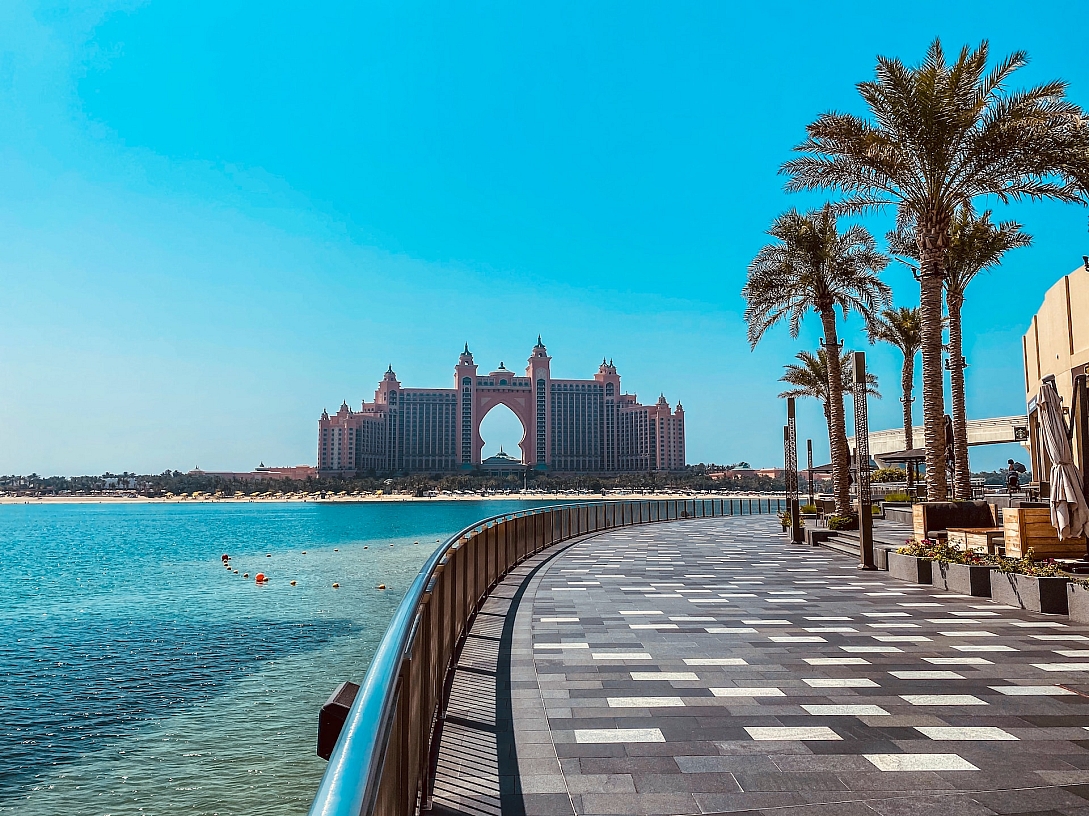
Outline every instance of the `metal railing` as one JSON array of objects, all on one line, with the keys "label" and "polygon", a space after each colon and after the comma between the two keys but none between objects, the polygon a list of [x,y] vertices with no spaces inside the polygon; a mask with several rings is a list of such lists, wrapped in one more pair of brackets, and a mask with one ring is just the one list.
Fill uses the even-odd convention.
[{"label": "metal railing", "polygon": [[521,561],[557,543],[602,530],[670,520],[780,512],[786,507],[782,498],[696,499],[591,502],[536,508],[487,518],[450,537],[425,562],[396,611],[378,647],[348,714],[310,809],[310,816],[409,816],[430,806],[432,744],[436,722],[445,708],[448,675],[456,663],[456,654],[476,612],[492,588]]}]

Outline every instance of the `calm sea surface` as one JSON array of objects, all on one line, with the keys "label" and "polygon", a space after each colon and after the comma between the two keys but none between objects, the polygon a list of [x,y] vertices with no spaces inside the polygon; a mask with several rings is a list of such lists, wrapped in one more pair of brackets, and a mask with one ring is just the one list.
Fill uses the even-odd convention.
[{"label": "calm sea surface", "polygon": [[[0,507],[0,808],[1,814],[304,814],[326,764],[315,755],[317,711],[339,680],[361,680],[371,655],[407,585],[440,540],[480,518],[538,503],[508,501],[339,505],[293,504],[119,505],[4,505]],[[221,554],[230,553],[239,575],[221,566]],[[259,570],[271,576],[270,584],[258,587],[252,578]]]}]

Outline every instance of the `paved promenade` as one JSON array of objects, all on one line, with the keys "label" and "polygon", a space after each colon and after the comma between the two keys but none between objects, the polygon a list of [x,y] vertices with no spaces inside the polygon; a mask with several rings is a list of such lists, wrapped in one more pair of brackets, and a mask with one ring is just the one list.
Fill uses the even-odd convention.
[{"label": "paved promenade", "polygon": [[828,551],[786,545],[773,516],[673,522],[619,530],[588,538],[528,561],[503,583],[477,618],[462,655],[440,744],[434,808],[442,814],[776,814],[780,816],[971,816],[1001,814],[1089,816],[1089,628],[1067,625],[1065,618],[1037,615],[856,570],[853,560]]}]

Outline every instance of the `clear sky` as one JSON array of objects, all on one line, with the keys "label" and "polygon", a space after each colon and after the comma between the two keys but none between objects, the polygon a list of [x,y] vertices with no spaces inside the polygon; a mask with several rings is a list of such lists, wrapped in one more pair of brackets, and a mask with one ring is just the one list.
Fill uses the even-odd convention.
[{"label": "clear sky", "polygon": [[[870,77],[877,53],[917,61],[936,34],[952,49],[989,37],[997,55],[1024,47],[1033,60],[1020,83],[1067,78],[1073,100],[1089,107],[1085,6],[1070,2],[878,3],[664,3],[284,2],[280,0],[53,0],[41,3],[0,2],[0,473],[66,474],[312,463],[320,410],[370,398],[388,363],[408,386],[448,386],[460,347],[467,341],[482,368],[521,367],[541,332],[558,376],[590,377],[603,356],[614,358],[626,389],[651,402],[661,393],[686,407],[689,461],[781,463],[780,367],[820,334],[813,320],[796,342],[777,329],[752,353],[745,342],[740,287],[769,223],[782,209],[820,204],[818,196],[787,196],[776,172],[809,121],[825,109],[861,109],[853,83]],[[1024,411],[1019,339],[1047,287],[1089,253],[1084,208],[1044,204],[1000,210],[1023,221],[1037,243],[970,288],[966,314],[969,415],[996,416]],[[880,347],[871,356],[887,397],[871,406],[873,428],[898,424],[898,358]],[[813,404],[802,411],[800,431],[826,458],[822,414]],[[489,416],[486,451],[515,448],[520,431]],[[918,290],[907,272],[889,269],[898,305],[915,305]],[[1010,450],[977,448],[973,465],[995,467]],[[854,321],[844,329],[848,346],[866,347]],[[871,229],[883,235],[888,219],[870,218]]]}]

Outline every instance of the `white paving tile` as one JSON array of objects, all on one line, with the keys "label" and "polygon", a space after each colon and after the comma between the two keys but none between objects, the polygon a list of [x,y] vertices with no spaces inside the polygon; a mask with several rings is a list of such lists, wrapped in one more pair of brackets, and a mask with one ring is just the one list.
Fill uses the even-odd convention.
[{"label": "white paving tile", "polygon": [[1020,651],[1010,646],[999,644],[957,644],[951,647],[958,651],[971,652],[1015,652]]},{"label": "white paving tile", "polygon": [[798,727],[752,727],[746,726],[745,730],[754,741],[809,741],[842,740],[840,736],[830,728],[822,726]]},{"label": "white paving tile", "polygon": [[954,706],[987,705],[986,702],[972,695],[962,694],[910,694],[899,696],[912,705],[921,706]]},{"label": "white paving tile", "polygon": [[865,754],[865,758],[881,771],[893,772],[898,771],[964,771],[979,770],[976,766],[956,754]]},{"label": "white paving tile", "polygon": [[651,654],[644,652],[591,652],[591,658],[595,660],[648,660],[652,659]]},{"label": "white paving tile", "polygon": [[780,643],[824,643],[828,642],[825,638],[814,635],[812,636],[772,636],[768,638],[773,642]]},{"label": "white paving tile", "polygon": [[931,642],[931,638],[920,635],[911,636],[891,635],[870,635],[870,637],[880,642]]},{"label": "white paving tile", "polygon": [[1006,686],[990,686],[991,689],[1008,696],[1056,696],[1073,695],[1075,692],[1054,685],[1042,686],[1029,686],[1010,685]]},{"label": "white paving tile", "polygon": [[663,680],[668,681],[676,680],[683,681],[696,681],[700,679],[695,672],[646,671],[631,671],[630,673],[632,680],[645,681]]},{"label": "white paving tile", "polygon": [[636,728],[634,729],[575,729],[574,733],[576,743],[584,744],[619,743],[664,743],[666,739],[659,728]]},{"label": "white paving tile", "polygon": [[814,716],[886,716],[890,713],[879,706],[870,704],[804,704],[800,707]]},{"label": "white paving tile", "polygon": [[589,644],[584,642],[579,643],[544,643],[534,644],[534,649],[547,650],[585,649],[589,649]]},{"label": "white paving tile", "polygon": [[814,688],[868,688],[879,687],[879,684],[868,678],[803,678],[803,682]]},{"label": "white paving tile", "polygon": [[939,726],[916,726],[915,729],[931,740],[940,741],[1015,741],[1019,739],[998,727],[961,727]]},{"label": "white paving tile", "polygon": [[752,627],[705,627],[706,631],[711,634],[740,634],[757,633],[756,629]]},{"label": "white paving tile", "polygon": [[743,666],[748,665],[746,660],[741,658],[684,658],[684,664],[692,666]]},{"label": "white paving tile", "polygon": [[1052,663],[1030,664],[1044,671],[1054,672],[1073,671],[1089,671],[1089,663],[1082,663],[1067,662],[1063,663]]},{"label": "white paving tile", "polygon": [[539,620],[544,623],[562,623],[579,622],[580,618],[576,617],[543,617]]},{"label": "white paving tile", "polygon": [[1088,638],[1084,636],[1064,634],[1053,634],[1051,635],[1030,635],[1030,637],[1037,640],[1066,642],[1071,641],[1084,641],[1089,640]]},{"label": "white paving tile", "polygon": [[899,653],[903,650],[894,646],[839,646],[841,650],[851,653]]},{"label": "white paving tile", "polygon": [[[1067,628],[1067,624],[1056,622],[1030,621],[1009,621],[1010,624],[1017,627],[1032,628]],[[1083,636],[1075,635],[1070,638],[1083,640],[1087,638]]]},{"label": "white paving tile", "polygon": [[993,665],[993,661],[988,660],[984,658],[972,657],[924,657],[923,660],[936,665]]},{"label": "white paving tile", "polygon": [[783,691],[775,687],[718,687],[709,689],[714,696],[719,697],[780,697],[785,696]]},{"label": "white paving tile", "polygon": [[944,670],[928,670],[916,671],[902,670],[900,671],[891,671],[888,673],[900,679],[911,680],[926,680],[949,679],[964,679],[963,675],[956,672]]},{"label": "white paving tile", "polygon": [[818,666],[859,665],[870,665],[869,661],[863,658],[853,657],[823,657],[819,658],[805,658],[805,662],[811,665]]}]

